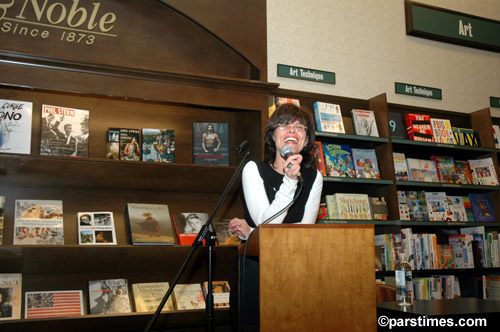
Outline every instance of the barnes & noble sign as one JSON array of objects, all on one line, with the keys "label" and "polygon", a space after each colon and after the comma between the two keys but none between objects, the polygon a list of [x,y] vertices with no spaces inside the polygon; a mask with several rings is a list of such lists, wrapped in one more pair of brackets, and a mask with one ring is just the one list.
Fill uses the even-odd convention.
[{"label": "barnes & noble sign", "polygon": [[94,44],[98,35],[108,38],[118,37],[112,31],[117,18],[116,14],[103,9],[100,2],[74,0],[70,1],[28,0],[19,1],[11,0],[6,3],[0,3],[0,31],[4,34],[10,34],[20,38],[26,38],[46,40],[51,39],[66,43],[74,43],[90,45]]}]

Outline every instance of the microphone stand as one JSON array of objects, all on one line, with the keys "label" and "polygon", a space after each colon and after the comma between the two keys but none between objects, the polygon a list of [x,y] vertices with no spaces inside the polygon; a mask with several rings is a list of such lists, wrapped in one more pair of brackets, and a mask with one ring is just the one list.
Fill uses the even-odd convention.
[{"label": "microphone stand", "polygon": [[209,217],[207,221],[202,227],[193,243],[192,247],[186,258],[169,288],[164,296],[151,320],[149,322],[144,332],[149,332],[161,313],[164,306],[171,294],[173,290],[194,254],[199,247],[203,245],[203,241],[205,238],[205,242],[208,247],[208,286],[206,300],[206,332],[213,332],[215,327],[213,323],[214,310],[212,276],[212,264],[213,248],[215,245],[216,236],[210,229],[213,218],[225,199],[234,183],[248,160],[250,153],[248,149],[248,141],[244,141],[237,149],[239,153],[244,153],[243,157],[239,165],[225,189],[216,206]]}]

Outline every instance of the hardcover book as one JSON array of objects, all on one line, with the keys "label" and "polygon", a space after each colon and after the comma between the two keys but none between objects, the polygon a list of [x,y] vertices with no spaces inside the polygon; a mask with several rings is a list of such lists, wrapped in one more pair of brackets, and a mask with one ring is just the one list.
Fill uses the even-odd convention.
[{"label": "hardcover book", "polygon": [[192,284],[179,284],[175,285],[173,293],[175,301],[174,300],[176,310],[201,309],[205,309],[206,307],[205,301],[201,285],[202,284],[194,283]]},{"label": "hardcover book", "polygon": [[352,148],[351,151],[355,170],[357,178],[379,179],[381,178],[376,155],[375,149],[368,149]]},{"label": "hardcover book", "polygon": [[431,122],[431,117],[428,115],[411,113],[405,114],[405,121],[407,128],[407,132],[409,140],[422,141],[433,142],[433,134]]},{"label": "hardcover book", "polygon": [[399,211],[399,216],[400,220],[410,220],[410,213],[407,201],[406,192],[398,189],[397,194],[398,203]]},{"label": "hardcover book", "polygon": [[[212,281],[212,291],[214,302],[214,308],[226,308],[230,307],[229,299],[230,293],[230,285],[228,281]],[[204,281],[202,285],[203,293],[206,299],[208,292],[208,281]]]},{"label": "hardcover book", "polygon": [[317,130],[319,131],[337,133],[345,133],[341,110],[339,105],[335,104],[328,103],[322,102],[314,102],[314,111],[316,122]]},{"label": "hardcover book", "polygon": [[89,123],[89,111],[78,109],[58,106],[46,105],[42,105],[41,140],[41,145],[40,154],[54,156],[88,157]]},{"label": "hardcover book", "polygon": [[4,273],[0,275],[0,301],[1,305],[0,314],[0,321],[2,320],[21,319],[21,307],[22,285],[22,274],[18,273]]},{"label": "hardcover book", "polygon": [[369,197],[370,201],[370,207],[372,214],[372,219],[377,220],[388,220],[388,213],[387,202],[386,202],[384,197]]},{"label": "hardcover book", "polygon": [[0,99],[0,153],[31,154],[31,142],[32,120],[32,110],[33,106],[31,102]]},{"label": "hardcover book", "polygon": [[372,217],[369,198],[367,194],[337,193],[333,195],[326,195],[325,197],[327,204],[330,219],[350,220],[370,220]]},{"label": "hardcover book", "polygon": [[425,196],[427,203],[428,210],[429,216],[430,221],[451,221],[449,214],[447,197],[445,192],[425,192]]},{"label": "hardcover book", "polygon": [[450,213],[450,217],[452,221],[461,222],[466,222],[468,221],[467,217],[467,213],[464,202],[463,197],[464,196],[455,196],[447,195],[448,203],[448,208]]},{"label": "hardcover book", "polygon": [[[132,284],[132,290],[135,307],[135,312],[149,312],[156,311],[159,305],[163,299],[169,288],[169,282],[150,282],[148,283],[138,283]],[[162,311],[171,311],[175,310],[172,297],[172,294],[171,294],[162,309]]]},{"label": "hardcover book", "polygon": [[427,201],[426,198],[425,191],[419,190],[421,191],[406,191],[406,198],[410,216],[410,220],[421,221],[430,221],[430,217],[428,211]]},{"label": "hardcover book", "polygon": [[106,155],[106,159],[119,160],[120,158],[120,128],[109,128],[107,134]]},{"label": "hardcover book", "polygon": [[229,231],[229,223],[231,219],[227,218],[214,218],[212,222],[217,238],[218,245],[236,245],[241,243],[241,239],[235,234]]},{"label": "hardcover book", "polygon": [[430,118],[433,133],[434,141],[438,143],[453,144],[457,144],[452,128],[450,120],[446,119]]},{"label": "hardcover book", "polygon": [[464,128],[452,127],[452,128],[457,144],[465,146],[470,146],[474,147],[479,146],[479,137],[477,132],[472,129],[468,128]]},{"label": "hardcover book", "polygon": [[218,165],[221,166],[229,166],[228,128],[228,123],[204,123],[195,122],[193,125],[193,152],[194,164]]},{"label": "hardcover book", "polygon": [[174,231],[172,227],[168,205],[163,204],[127,203],[126,213],[131,241],[132,245],[175,245]]},{"label": "hardcover book", "polygon": [[349,145],[336,144],[328,143],[323,143],[323,149],[325,161],[326,171],[328,176],[335,177],[355,177],[355,172],[351,154],[351,149]]},{"label": "hardcover book", "polygon": [[434,161],[430,160],[410,158],[407,158],[407,163],[409,175],[411,181],[430,182],[439,182],[436,166]]},{"label": "hardcover book", "polygon": [[314,147],[313,151],[314,155],[315,168],[323,175],[321,176],[328,176],[327,173],[326,169],[322,142],[318,141],[314,141]]},{"label": "hardcover book", "polygon": [[95,280],[89,281],[89,294],[90,314],[103,314],[126,313],[130,313],[131,311],[130,301],[128,287],[127,279],[105,279],[101,280]]},{"label": "hardcover book", "polygon": [[435,163],[438,176],[439,182],[443,183],[452,184],[460,184],[460,181],[458,177],[456,168],[454,158],[450,156],[442,156],[432,155],[431,158]]},{"label": "hardcover book", "polygon": [[396,139],[405,139],[406,137],[406,127],[403,122],[403,118],[401,114],[402,113],[394,112],[388,112],[389,120],[389,125],[391,138]]},{"label": "hardcover book", "polygon": [[29,319],[32,318],[56,317],[71,316],[84,316],[83,301],[82,290],[66,290],[64,291],[29,291],[25,292],[25,318]]},{"label": "hardcover book", "polygon": [[[202,227],[207,221],[209,216],[207,213],[193,212],[185,212],[183,213],[176,213],[172,215],[174,223],[175,229],[176,234],[180,245],[192,245]],[[209,230],[213,231],[211,226]]]},{"label": "hardcover book", "polygon": [[354,109],[350,112],[352,113],[352,118],[354,130],[356,135],[368,136],[379,137],[379,135],[375,119],[375,115],[373,110],[368,110]]},{"label": "hardcover book", "polygon": [[60,245],[64,244],[63,213],[63,202],[59,200],[16,200],[15,204],[14,238],[13,245]]},{"label": "hardcover book", "polygon": [[486,158],[478,159],[472,159],[468,160],[471,170],[473,180],[474,184],[483,185],[498,186],[499,182],[497,177],[493,160],[490,156]]},{"label": "hardcover book", "polygon": [[409,181],[409,174],[405,156],[405,153],[393,152],[393,160],[395,172],[395,176],[396,180],[401,181]]},{"label": "hardcover book", "polygon": [[455,165],[457,173],[457,176],[460,184],[474,184],[473,179],[469,161],[465,160],[455,160]]},{"label": "hardcover book", "polygon": [[496,221],[496,216],[494,211],[494,207],[490,198],[489,194],[485,193],[469,193],[469,196],[471,204],[472,211],[474,216],[474,220],[478,222],[492,222]]},{"label": "hardcover book", "polygon": [[114,223],[113,212],[78,212],[77,215],[79,245],[117,245]]},{"label": "hardcover book", "polygon": [[5,196],[0,196],[0,245],[2,245],[3,241],[3,235],[4,219],[5,201]]},{"label": "hardcover book", "polygon": [[142,130],[142,161],[166,163],[171,163],[175,162],[175,133],[173,129],[166,129],[144,128]]},{"label": "hardcover book", "polygon": [[141,161],[141,131],[138,129],[120,128],[119,139],[119,156],[120,160],[133,161]]},{"label": "hardcover book", "polygon": [[475,220],[474,217],[474,213],[473,213],[471,201],[469,196],[462,196],[463,201],[467,216],[467,221],[472,222],[476,221]]}]

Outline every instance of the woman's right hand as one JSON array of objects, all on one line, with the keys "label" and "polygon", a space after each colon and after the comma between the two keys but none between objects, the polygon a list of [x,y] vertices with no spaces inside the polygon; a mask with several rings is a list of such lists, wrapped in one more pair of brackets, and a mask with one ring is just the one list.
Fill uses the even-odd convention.
[{"label": "woman's right hand", "polygon": [[229,232],[233,233],[237,235],[242,238],[246,239],[250,233],[251,232],[251,228],[250,227],[247,223],[245,219],[235,218],[234,218],[229,222],[229,226],[228,228]]}]

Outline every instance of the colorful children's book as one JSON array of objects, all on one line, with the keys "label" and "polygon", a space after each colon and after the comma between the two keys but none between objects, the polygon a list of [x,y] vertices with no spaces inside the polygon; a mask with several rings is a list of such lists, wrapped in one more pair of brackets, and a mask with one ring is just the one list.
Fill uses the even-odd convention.
[{"label": "colorful children's book", "polygon": [[349,145],[344,145],[328,143],[323,143],[323,149],[325,161],[326,171],[328,176],[335,177],[355,177],[355,172],[351,154],[351,149]]},{"label": "colorful children's book", "polygon": [[316,122],[317,129],[318,131],[338,133],[345,133],[341,110],[339,105],[335,104],[328,103],[322,102],[314,102],[314,111]]},{"label": "colorful children's book", "polygon": [[460,181],[458,177],[457,172],[455,165],[454,158],[450,156],[444,156],[432,155],[431,158],[435,163],[438,176],[439,182],[443,183],[452,184],[460,184]]},{"label": "colorful children's book", "polygon": [[412,181],[435,182],[439,182],[439,180],[435,162],[431,160],[410,158],[407,158],[407,163],[409,174],[410,180]]},{"label": "colorful children's book", "polygon": [[474,220],[480,222],[488,222],[492,221],[492,222],[496,221],[496,217],[493,204],[489,194],[485,193],[469,193],[469,196],[474,217]]},{"label": "colorful children's book", "polygon": [[446,119],[430,118],[433,133],[434,141],[438,143],[453,144],[457,144],[452,128],[450,120]]},{"label": "colorful children's book", "polygon": [[486,158],[478,159],[472,159],[468,160],[470,165],[472,175],[474,184],[483,185],[498,186],[499,184],[493,160],[490,156]]},{"label": "colorful children's book", "polygon": [[467,213],[464,202],[463,196],[455,196],[447,195],[448,203],[448,207],[450,215],[451,221],[462,222],[466,222],[468,221],[467,217]]},{"label": "colorful children's book", "polygon": [[411,220],[420,221],[430,221],[425,193],[424,191],[406,191],[406,199],[409,210],[410,218]]},{"label": "colorful children's book", "polygon": [[455,160],[455,165],[457,173],[457,176],[460,184],[474,184],[473,179],[469,161],[465,160]]},{"label": "colorful children's book", "polygon": [[405,155],[404,153],[397,152],[393,152],[393,159],[395,172],[395,176],[396,180],[401,181],[409,181],[409,174],[407,165]]},{"label": "colorful children's book", "polygon": [[368,149],[352,148],[351,151],[353,159],[354,166],[357,178],[381,179],[381,177],[378,165],[375,149]]},{"label": "colorful children's book", "polygon": [[445,192],[425,192],[425,196],[427,203],[428,210],[429,216],[430,221],[451,221],[449,214],[448,205],[448,201]]}]

